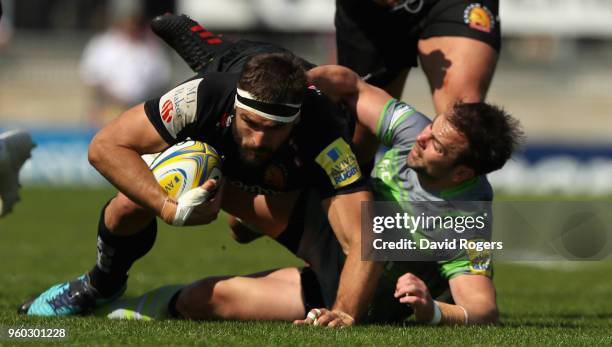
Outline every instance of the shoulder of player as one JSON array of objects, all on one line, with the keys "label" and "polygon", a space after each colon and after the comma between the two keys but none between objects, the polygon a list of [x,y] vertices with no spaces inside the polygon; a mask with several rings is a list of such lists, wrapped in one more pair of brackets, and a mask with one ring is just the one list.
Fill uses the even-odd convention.
[{"label": "shoulder of player", "polygon": [[394,128],[401,124],[401,125],[419,128],[421,130],[430,124],[432,120],[408,103],[395,99],[391,99],[385,106],[382,112],[382,116],[391,117],[389,121],[391,127]]},{"label": "shoulder of player", "polygon": [[431,123],[431,119],[418,111],[410,105],[395,99],[390,99],[381,110],[376,129],[376,133],[386,146],[412,146],[419,133]]},{"label": "shoulder of player", "polygon": [[237,75],[233,74],[206,73],[196,75],[175,87],[163,95],[157,100],[151,100],[155,103],[147,102],[148,116],[166,136],[167,140],[188,136],[192,137],[203,131],[213,131],[221,119],[232,111]]}]

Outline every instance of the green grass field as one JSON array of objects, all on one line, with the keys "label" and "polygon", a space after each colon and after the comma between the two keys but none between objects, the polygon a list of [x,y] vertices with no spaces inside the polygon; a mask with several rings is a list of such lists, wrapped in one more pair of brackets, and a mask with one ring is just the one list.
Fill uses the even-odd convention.
[{"label": "green grass field", "polygon": [[[68,337],[60,343],[85,346],[106,345],[255,345],[397,345],[612,345],[612,262],[568,263],[545,267],[526,264],[496,264],[495,277],[503,327],[426,327],[411,325],[406,327],[366,326],[341,330],[295,327],[285,323],[160,321],[152,322],[111,321],[100,318],[35,319],[18,316],[15,310],[21,301],[55,283],[69,279],[89,269],[95,261],[96,228],[99,209],[114,193],[109,190],[77,190],[30,188],[22,191],[22,200],[15,212],[0,222],[0,327],[55,327],[68,329]],[[300,261],[269,239],[261,239],[249,245],[239,245],[229,238],[223,217],[215,224],[205,227],[179,229],[161,226],[155,248],[131,270],[128,295],[136,295],[163,284],[189,282],[197,278],[212,275],[253,272],[275,267],[299,265]],[[18,340],[0,339],[0,345],[21,344]]]}]

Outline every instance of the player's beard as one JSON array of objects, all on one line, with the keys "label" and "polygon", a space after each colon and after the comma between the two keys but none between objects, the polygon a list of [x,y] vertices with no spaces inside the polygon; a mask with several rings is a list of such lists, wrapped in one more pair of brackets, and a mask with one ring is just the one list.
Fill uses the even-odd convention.
[{"label": "player's beard", "polygon": [[424,161],[423,157],[417,153],[415,153],[413,159],[410,155],[414,149],[409,153],[406,159],[406,163],[408,167],[417,173],[419,177],[424,179],[431,180],[435,180],[439,178],[431,173],[427,168]]},{"label": "player's beard", "polygon": [[247,146],[240,146],[239,148],[240,160],[243,165],[250,168],[260,168],[266,165],[269,161],[272,155],[273,150],[269,149],[255,148],[251,148]]},{"label": "player's beard", "polygon": [[436,178],[429,174],[427,170],[424,166],[416,165],[411,165],[409,162],[408,167],[411,169],[416,172],[419,176],[429,178],[427,179],[431,179]]},{"label": "player's beard", "polygon": [[426,174],[426,170],[422,157],[417,154],[417,150],[413,147],[406,157],[406,165],[413,170],[418,173]]},{"label": "player's beard", "polygon": [[243,139],[236,128],[236,124],[235,121],[232,125],[232,132],[234,140],[238,149],[239,154],[241,163],[248,168],[257,169],[265,166],[270,160],[275,151],[274,149],[267,147],[256,147],[248,145],[243,144]]}]

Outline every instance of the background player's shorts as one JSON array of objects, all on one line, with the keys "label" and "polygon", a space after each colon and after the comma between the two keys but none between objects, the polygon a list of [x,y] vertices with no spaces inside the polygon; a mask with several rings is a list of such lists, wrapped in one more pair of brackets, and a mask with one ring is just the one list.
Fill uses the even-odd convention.
[{"label": "background player's shorts", "polygon": [[466,0],[415,0],[408,8],[414,10],[421,9],[416,13],[411,13],[403,9],[393,11],[389,8],[378,5],[372,0],[337,0],[335,21],[339,64],[351,68],[362,76],[369,76],[368,82],[378,86],[386,86],[403,70],[417,65],[418,40],[439,36],[455,36],[472,38],[488,44],[497,51],[501,49],[500,32],[500,23],[498,15],[499,0],[470,1]]}]

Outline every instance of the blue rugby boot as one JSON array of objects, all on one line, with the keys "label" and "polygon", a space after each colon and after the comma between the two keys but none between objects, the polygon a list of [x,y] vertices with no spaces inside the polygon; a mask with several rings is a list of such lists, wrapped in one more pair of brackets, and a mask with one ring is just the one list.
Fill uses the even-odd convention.
[{"label": "blue rugby boot", "polygon": [[84,314],[88,313],[97,306],[112,302],[122,296],[128,286],[124,284],[114,295],[107,297],[102,297],[96,289],[90,285],[89,275],[83,275],[72,281],[55,285],[44,292],[37,297],[22,304],[18,311],[19,313],[34,316],[66,316]]}]

